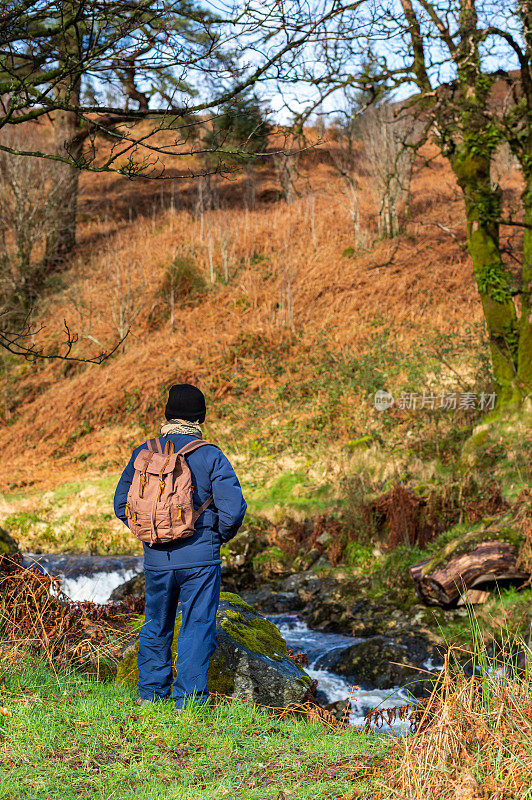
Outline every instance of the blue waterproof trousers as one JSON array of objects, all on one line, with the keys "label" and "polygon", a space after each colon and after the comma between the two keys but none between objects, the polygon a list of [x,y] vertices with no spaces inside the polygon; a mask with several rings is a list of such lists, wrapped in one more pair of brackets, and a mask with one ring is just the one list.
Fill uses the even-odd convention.
[{"label": "blue waterproof trousers", "polygon": [[[146,595],[145,620],[140,633],[138,657],[139,680],[138,685],[140,697],[149,700],[165,699],[171,697],[178,709],[182,708],[191,700],[205,703],[209,695],[207,688],[207,674],[211,656],[217,645],[216,616],[219,601],[221,566],[217,565],[166,570],[145,570]],[[172,687],[172,645],[177,608],[179,600],[181,604],[182,618],[177,644],[176,677]]]}]

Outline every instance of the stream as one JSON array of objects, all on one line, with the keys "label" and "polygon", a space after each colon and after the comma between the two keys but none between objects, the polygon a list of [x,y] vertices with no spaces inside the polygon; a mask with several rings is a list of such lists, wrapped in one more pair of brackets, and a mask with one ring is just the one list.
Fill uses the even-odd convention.
[{"label": "stream", "polygon": [[[350,684],[344,677],[321,667],[321,662],[334,650],[346,649],[353,644],[364,640],[363,639],[332,633],[327,633],[310,629],[297,614],[276,614],[265,617],[275,623],[289,647],[296,653],[307,653],[310,665],[304,669],[312,679],[318,680],[318,692],[329,702],[344,700],[348,697]],[[377,708],[381,710],[407,704],[411,700],[405,691],[400,688],[381,690],[359,686],[352,692],[350,721],[352,725],[365,725],[364,717],[372,709]],[[409,723],[398,721],[392,727],[396,733],[408,731]]]},{"label": "stream", "polygon": [[108,602],[114,589],[143,571],[143,556],[76,556],[57,554],[39,554],[25,553],[22,564],[25,568],[35,564],[46,573],[53,575],[59,579],[63,591],[71,600],[80,601],[88,600],[99,604]]},{"label": "stream", "polygon": [[[74,601],[89,600],[96,603],[107,603],[114,589],[141,572],[143,567],[143,558],[134,556],[75,556],[56,554],[39,554],[25,553],[22,566],[38,565],[44,572],[57,577],[64,593]],[[310,629],[296,613],[264,615],[278,627],[288,646],[296,653],[308,653],[309,666],[304,669],[312,679],[318,680],[318,692],[326,702],[345,700],[349,694],[349,682],[343,677],[323,667],[322,663],[332,650],[345,649],[363,639],[332,633],[327,633]],[[363,725],[365,715],[373,708],[385,709],[409,703],[408,694],[400,688],[381,690],[361,686],[352,691],[350,721],[352,725]],[[397,721],[393,726],[395,733],[402,733],[408,730],[408,723]]]}]

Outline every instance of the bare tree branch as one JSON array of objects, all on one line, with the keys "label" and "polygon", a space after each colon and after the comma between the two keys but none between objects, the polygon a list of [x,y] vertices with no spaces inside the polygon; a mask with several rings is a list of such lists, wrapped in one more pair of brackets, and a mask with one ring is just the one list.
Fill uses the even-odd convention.
[{"label": "bare tree branch", "polygon": [[30,360],[38,359],[53,360],[59,360],[100,365],[114,354],[121,346],[129,333],[129,329],[125,334],[110,350],[100,352],[93,356],[87,357],[73,355],[72,350],[79,341],[79,334],[71,332],[66,320],[64,320],[63,328],[66,338],[59,346],[58,350],[46,350],[44,346],[38,346],[28,342],[44,330],[43,324],[35,331],[27,321],[15,330],[4,329],[0,328],[0,347],[12,354]]}]

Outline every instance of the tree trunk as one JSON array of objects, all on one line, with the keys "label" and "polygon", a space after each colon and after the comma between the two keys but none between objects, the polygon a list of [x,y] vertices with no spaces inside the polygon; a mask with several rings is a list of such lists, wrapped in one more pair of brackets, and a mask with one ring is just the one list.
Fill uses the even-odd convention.
[{"label": "tree trunk", "polygon": [[[492,363],[495,380],[498,386],[497,401],[499,406],[519,404],[521,397],[517,377],[519,338],[519,327],[515,307],[511,293],[509,274],[501,258],[499,239],[500,197],[492,185],[490,175],[491,156],[472,153],[467,144],[450,161],[465,198],[468,238],[468,245],[488,331]],[[476,146],[472,137],[471,150]]]},{"label": "tree trunk", "polygon": [[517,374],[519,390],[524,397],[532,395],[532,172],[528,170],[526,187],[523,193],[524,219],[525,223],[523,249],[523,257],[521,291],[521,311],[519,337]]},{"label": "tree trunk", "polygon": [[[472,550],[452,558],[444,565],[431,570],[431,561],[425,561],[412,567],[410,571],[417,595],[429,605],[449,606],[454,604],[459,598],[480,585],[501,580],[510,580],[525,581],[529,575],[516,567],[516,549],[514,545],[505,541],[493,540],[481,542]],[[479,596],[471,593],[468,597],[478,600]]]},{"label": "tree trunk", "polygon": [[[510,277],[501,257],[499,242],[499,227],[501,215],[500,193],[491,183],[490,170],[493,154],[500,141],[500,132],[491,112],[493,78],[483,70],[481,46],[486,41],[479,24],[476,0],[459,0],[457,7],[459,14],[456,36],[439,25],[442,42],[449,51],[457,69],[457,80],[449,85],[450,96],[439,103],[433,89],[425,57],[425,34],[411,0],[400,0],[408,30],[413,57],[412,68],[422,95],[420,107],[433,113],[437,128],[436,137],[442,153],[449,161],[464,195],[468,230],[468,245],[488,331],[494,376],[498,386],[497,406],[518,406],[529,391],[531,364],[530,297],[532,233],[529,229],[523,272],[523,313],[519,322],[513,299]],[[523,18],[528,52],[532,52],[532,18],[529,1],[519,4],[519,12]],[[520,155],[521,164],[530,165],[530,141],[525,152]],[[527,199],[532,196],[531,183],[527,182]],[[532,91],[526,98],[531,107]],[[514,143],[517,155],[521,147]]]},{"label": "tree trunk", "polygon": [[[45,260],[46,268],[54,267],[62,263],[71,254],[76,242],[76,220],[79,185],[79,169],[69,164],[58,162],[54,193],[52,198],[53,210],[52,229],[47,239]],[[54,137],[55,151],[62,156],[69,155],[75,162],[80,157],[83,145],[81,139],[77,140],[76,135],[79,131],[79,120],[73,112],[57,110],[54,116]],[[67,99],[71,105],[78,105],[80,96],[80,82],[77,78],[72,84],[59,87],[58,93]]]},{"label": "tree trunk", "polygon": [[511,276],[501,257],[499,238],[499,230],[501,215],[501,190],[491,182],[491,164],[500,133],[488,110],[492,96],[493,81],[483,71],[476,0],[460,0],[459,26],[460,40],[453,57],[456,62],[459,88],[459,111],[461,136],[454,141],[454,152],[449,159],[464,195],[468,236],[468,245],[488,332],[494,377],[497,385],[497,407],[519,406],[522,398],[517,375],[519,339],[519,326],[511,288]]}]

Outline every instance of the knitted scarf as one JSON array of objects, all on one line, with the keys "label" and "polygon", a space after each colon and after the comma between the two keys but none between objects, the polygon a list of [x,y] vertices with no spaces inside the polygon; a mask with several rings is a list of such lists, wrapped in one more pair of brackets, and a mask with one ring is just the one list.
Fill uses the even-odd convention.
[{"label": "knitted scarf", "polygon": [[202,440],[203,436],[201,425],[197,422],[193,422],[180,419],[173,419],[165,422],[161,425],[160,432],[162,436],[166,436],[170,434],[183,434],[193,436]]}]

